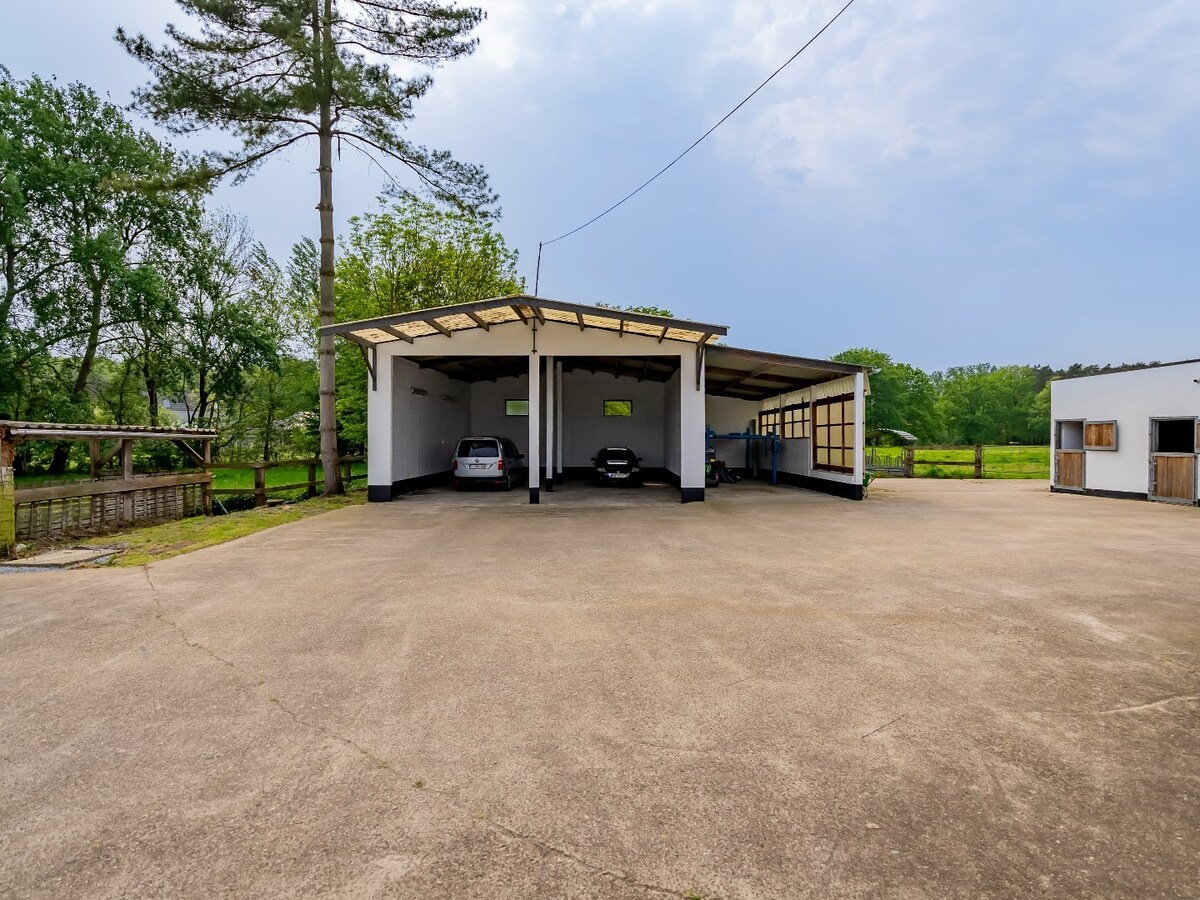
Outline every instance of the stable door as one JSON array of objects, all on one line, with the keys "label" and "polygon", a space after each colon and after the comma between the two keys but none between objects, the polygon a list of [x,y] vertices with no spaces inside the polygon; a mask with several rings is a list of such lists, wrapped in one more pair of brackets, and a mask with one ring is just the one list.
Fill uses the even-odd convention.
[{"label": "stable door", "polygon": [[1152,500],[1167,502],[1191,504],[1197,501],[1197,442],[1198,420],[1193,418],[1152,419],[1150,425],[1149,495]]},{"label": "stable door", "polygon": [[1053,484],[1057,489],[1083,491],[1085,482],[1084,420],[1060,420],[1055,423],[1056,434]]}]

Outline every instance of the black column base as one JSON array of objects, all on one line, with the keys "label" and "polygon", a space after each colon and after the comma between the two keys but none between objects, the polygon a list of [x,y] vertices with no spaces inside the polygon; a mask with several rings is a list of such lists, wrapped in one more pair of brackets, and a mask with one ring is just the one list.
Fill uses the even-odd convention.
[{"label": "black column base", "polygon": [[529,487],[529,503],[535,505],[540,503],[540,489],[537,487]]},{"label": "black column base", "polygon": [[703,502],[705,499],[705,490],[703,487],[697,488],[686,488],[680,487],[681,503],[698,502]]},{"label": "black column base", "polygon": [[555,483],[553,476],[546,478],[546,490],[549,492],[553,492]]},{"label": "black column base", "polygon": [[393,498],[393,485],[368,485],[367,492],[367,496],[368,502],[390,502]]}]

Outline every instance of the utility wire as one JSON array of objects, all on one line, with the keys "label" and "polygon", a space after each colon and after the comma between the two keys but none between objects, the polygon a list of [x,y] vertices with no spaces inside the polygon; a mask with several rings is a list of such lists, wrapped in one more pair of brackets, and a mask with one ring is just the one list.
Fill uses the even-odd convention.
[{"label": "utility wire", "polygon": [[[809,40],[725,115],[687,148],[639,186],[602,212],[575,228],[550,240],[539,243],[538,264],[538,273],[540,277],[540,261],[542,248],[576,234],[620,207],[664,174],[700,144],[736,113],[797,58],[830,27],[856,0],[849,0],[846,4],[813,35]],[[535,296],[537,292],[537,284],[535,278]]]}]

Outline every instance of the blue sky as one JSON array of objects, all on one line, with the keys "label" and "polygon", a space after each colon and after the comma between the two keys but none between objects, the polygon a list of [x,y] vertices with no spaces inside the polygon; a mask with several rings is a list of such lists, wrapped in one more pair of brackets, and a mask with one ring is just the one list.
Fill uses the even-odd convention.
[{"label": "blue sky", "polygon": [[[1191,0],[970,0],[858,0],[836,25],[705,144],[621,210],[545,252],[541,293],[559,299],[660,305],[683,316],[730,325],[733,344],[819,357],[864,344],[930,369],[970,363],[1166,360],[1200,355],[1200,68],[1200,5]],[[536,244],[578,225],[626,193],[686,146],[814,33],[841,3],[777,0],[483,0],[489,15],[476,56],[440,70],[409,137],[486,166],[502,199],[503,229],[532,288]],[[146,75],[111,39],[117,24],[152,34],[180,16],[171,0],[44,0],[6,10],[0,59],[18,78],[33,72],[86,82],[121,103]],[[221,187],[215,201],[246,216],[277,257],[302,235],[316,234],[314,148],[297,148],[239,187]],[[371,208],[384,178],[347,152],[334,176],[338,221]]]}]

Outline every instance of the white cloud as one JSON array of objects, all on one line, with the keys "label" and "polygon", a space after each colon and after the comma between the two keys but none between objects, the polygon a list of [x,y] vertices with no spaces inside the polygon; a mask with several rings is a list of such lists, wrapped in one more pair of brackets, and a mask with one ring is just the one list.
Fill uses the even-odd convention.
[{"label": "white cloud", "polygon": [[[1173,146],[1195,132],[1200,95],[1194,60],[1200,59],[1200,5],[1191,2],[1123,3],[962,3],[955,0],[922,0],[905,4],[857,3],[719,135],[720,152],[733,162],[748,165],[771,186],[835,191],[854,203],[882,210],[909,192],[910,184],[966,177],[990,181],[998,191],[1036,192],[1058,179],[1095,168],[1097,177],[1115,189],[1144,189],[1147,178],[1170,177],[1170,172],[1147,173],[1137,167],[1169,157]],[[735,3],[732,24],[707,53],[707,66],[728,81],[730,71],[764,75],[785,59],[841,5],[834,0],[800,8],[786,0]]]}]

